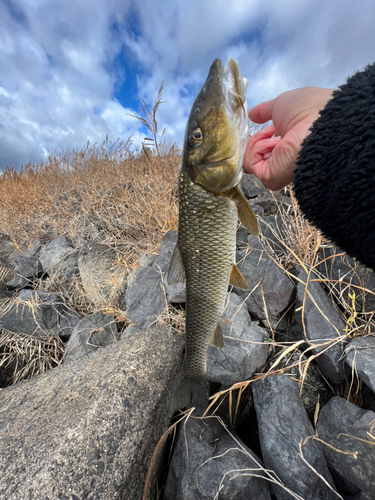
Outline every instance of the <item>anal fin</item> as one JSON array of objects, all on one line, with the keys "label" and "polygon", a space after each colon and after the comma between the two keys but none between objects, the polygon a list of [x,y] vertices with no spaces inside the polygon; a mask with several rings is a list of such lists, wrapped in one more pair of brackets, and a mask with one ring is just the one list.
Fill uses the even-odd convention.
[{"label": "anal fin", "polygon": [[221,349],[224,347],[224,342],[220,321],[219,321],[215,330],[212,335],[210,339],[210,345],[214,346]]},{"label": "anal fin", "polygon": [[173,284],[180,283],[184,284],[186,280],[185,270],[182,258],[182,254],[177,243],[173,255],[171,261],[167,280],[168,284]]},{"label": "anal fin", "polygon": [[249,290],[248,284],[247,283],[244,277],[240,271],[239,270],[236,264],[232,264],[230,279],[229,284],[230,285],[234,286],[243,290]]}]

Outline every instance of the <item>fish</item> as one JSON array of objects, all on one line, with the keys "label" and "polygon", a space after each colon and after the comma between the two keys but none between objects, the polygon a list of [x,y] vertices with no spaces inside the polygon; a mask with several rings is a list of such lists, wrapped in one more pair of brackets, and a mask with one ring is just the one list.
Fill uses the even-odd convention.
[{"label": "fish", "polygon": [[237,60],[229,58],[225,67],[219,59],[215,59],[210,68],[208,76],[192,106],[186,126],[181,166],[179,173],[179,214],[177,243],[173,253],[167,279],[169,284],[186,282],[185,327],[185,351],[181,378],[172,397],[170,407],[171,411],[184,408],[191,404],[199,411],[203,411],[208,404],[209,388],[206,371],[207,350],[209,343],[219,348],[225,347],[220,323],[229,284],[248,291],[248,285],[235,263],[237,219],[254,235],[258,234],[257,219],[240,188],[243,171],[243,159],[249,135],[246,97],[247,79],[243,78]]}]

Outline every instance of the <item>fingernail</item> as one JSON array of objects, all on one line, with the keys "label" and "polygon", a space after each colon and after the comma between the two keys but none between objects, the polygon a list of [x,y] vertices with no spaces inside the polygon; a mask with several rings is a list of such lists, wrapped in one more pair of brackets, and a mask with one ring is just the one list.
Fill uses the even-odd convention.
[{"label": "fingernail", "polygon": [[276,136],[271,138],[270,137],[270,141],[277,143],[278,142],[281,140],[281,136]]}]

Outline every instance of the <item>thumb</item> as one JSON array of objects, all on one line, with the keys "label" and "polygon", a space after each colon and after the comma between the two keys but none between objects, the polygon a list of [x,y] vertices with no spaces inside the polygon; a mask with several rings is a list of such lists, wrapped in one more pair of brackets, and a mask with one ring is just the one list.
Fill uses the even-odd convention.
[{"label": "thumb", "polygon": [[261,124],[266,122],[272,119],[273,108],[275,99],[263,102],[255,106],[249,110],[249,116],[250,120],[256,123]]}]

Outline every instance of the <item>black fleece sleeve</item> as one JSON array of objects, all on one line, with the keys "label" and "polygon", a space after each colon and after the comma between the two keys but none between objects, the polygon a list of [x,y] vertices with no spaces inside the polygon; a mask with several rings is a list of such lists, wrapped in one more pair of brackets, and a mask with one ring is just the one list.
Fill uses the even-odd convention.
[{"label": "black fleece sleeve", "polygon": [[375,64],[371,64],[363,71],[355,74],[333,94],[333,98],[328,102],[311,128],[311,133],[304,141],[297,162],[297,168],[295,172],[295,194],[302,210],[310,221],[332,240],[348,253],[375,271]]}]

